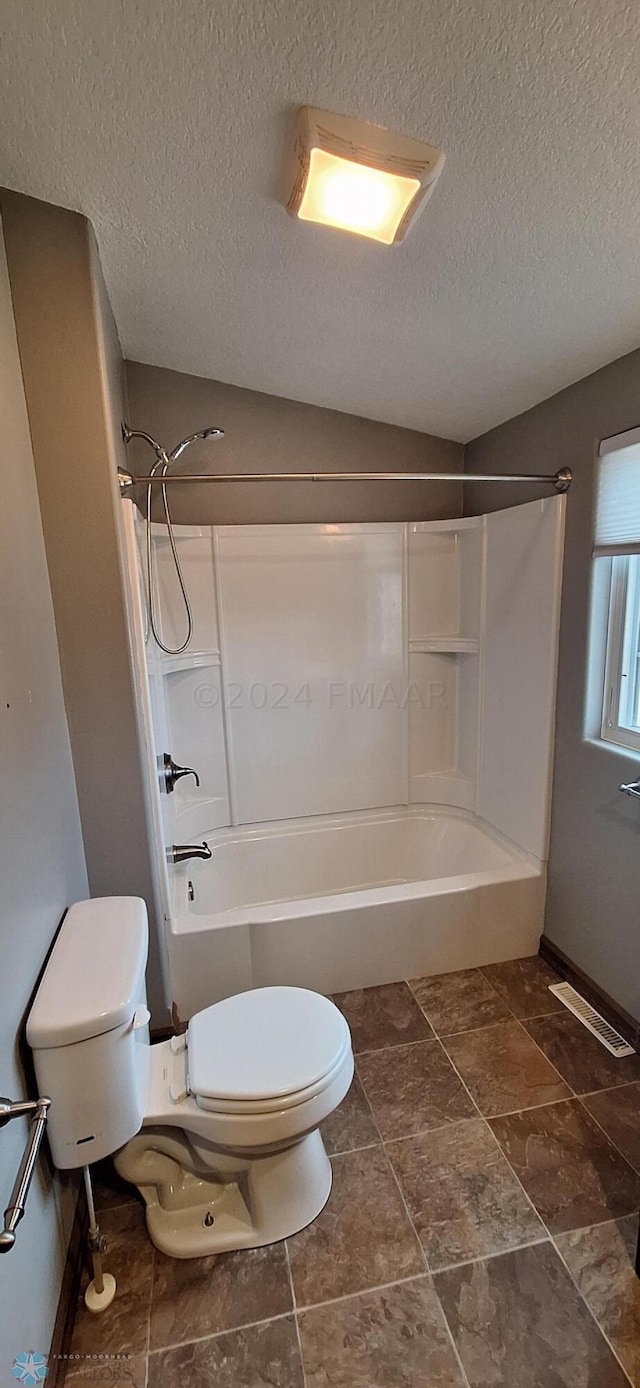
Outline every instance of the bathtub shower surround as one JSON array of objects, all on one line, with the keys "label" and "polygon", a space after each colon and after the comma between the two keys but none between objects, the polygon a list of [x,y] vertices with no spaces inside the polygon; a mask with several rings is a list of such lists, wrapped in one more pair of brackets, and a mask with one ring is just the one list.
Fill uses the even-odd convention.
[{"label": "bathtub shower surround", "polygon": [[[132,643],[145,726],[148,770],[154,786],[157,854],[165,891],[166,959],[171,997],[182,1021],[206,1003],[248,988],[286,981],[330,992],[388,982],[405,977],[491,963],[534,952],[541,932],[547,847],[564,498],[556,497],[479,517],[412,523],[176,527],[176,539],[193,610],[194,638],[183,655],[165,656],[149,635],[139,557],[143,523],[132,502],[124,501],[133,615]],[[154,528],[158,601],[165,644],[179,645],[184,618],[165,530]],[[159,791],[157,768],[166,752],[200,776],[181,779],[171,795]],[[207,841],[212,858],[166,867],[168,848]]]}]

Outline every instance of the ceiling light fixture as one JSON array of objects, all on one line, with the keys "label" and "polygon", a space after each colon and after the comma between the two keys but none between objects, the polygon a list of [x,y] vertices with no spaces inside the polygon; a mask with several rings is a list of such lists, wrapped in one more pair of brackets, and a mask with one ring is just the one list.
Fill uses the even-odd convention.
[{"label": "ceiling light fixture", "polygon": [[291,215],[358,234],[388,245],[404,240],[410,226],[429,198],[445,162],[444,153],[430,145],[372,124],[304,105],[299,111],[295,143],[295,168],[292,191],[286,208]]}]

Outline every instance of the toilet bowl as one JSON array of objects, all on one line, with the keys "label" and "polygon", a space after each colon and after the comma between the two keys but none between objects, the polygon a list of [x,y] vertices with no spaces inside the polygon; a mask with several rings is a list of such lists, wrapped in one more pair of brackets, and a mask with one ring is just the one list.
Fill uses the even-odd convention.
[{"label": "toilet bowl", "polygon": [[331,1189],[331,1169],[318,1128],[346,1095],[354,1073],[349,1027],[333,1002],[305,989],[275,987],[245,992],[209,1007],[193,1017],[185,1035],[151,1047],[149,1081],[142,1130],[114,1156],[119,1175],[139,1188],[145,1201],[148,1232],[155,1246],[173,1257],[192,1257],[239,1248],[256,1247],[285,1238],[309,1224],[323,1208]]},{"label": "toilet bowl", "polygon": [[111,1154],[120,1176],[139,1187],[145,1202],[150,1239],[166,1254],[185,1258],[274,1243],[300,1230],[317,1216],[331,1193],[331,1169],[318,1128],[344,1098],[352,1081],[354,1066],[348,1023],[330,1000],[307,989],[268,987],[229,997],[193,1015],[185,1034],[151,1046],[145,993],[148,929],[145,904],[137,898],[101,898],[75,904],[64,919],[26,1025],[40,1091],[51,1096],[48,1136],[54,1163],[62,1169],[84,1166]]}]

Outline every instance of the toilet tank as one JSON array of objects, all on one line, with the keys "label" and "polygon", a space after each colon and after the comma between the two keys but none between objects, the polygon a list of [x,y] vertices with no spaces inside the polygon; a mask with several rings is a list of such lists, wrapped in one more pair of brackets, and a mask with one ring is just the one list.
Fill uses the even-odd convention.
[{"label": "toilet tank", "polygon": [[145,973],[148,949],[148,926],[145,902],[135,897],[107,897],[78,902],[69,909],[56,939],[27,1021],[27,1040],[32,1050],[39,1093],[51,1097],[47,1131],[54,1164],[63,1169],[84,1166],[113,1153],[141,1129],[144,1114],[149,1060],[149,1014],[146,1007]]}]

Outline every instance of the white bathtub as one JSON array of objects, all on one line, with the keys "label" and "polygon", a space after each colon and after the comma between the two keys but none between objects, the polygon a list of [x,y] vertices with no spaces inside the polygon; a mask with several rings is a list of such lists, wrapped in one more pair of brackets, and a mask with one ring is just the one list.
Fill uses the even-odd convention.
[{"label": "white bathtub", "polygon": [[295,984],[330,992],[478,965],[535,953],[542,928],[545,865],[524,855],[464,812],[403,807],[219,830],[205,835],[214,855],[209,862],[196,860],[173,869],[173,910],[169,928],[169,953],[175,1004],[182,1021],[207,1004],[244,989],[280,983]]}]

